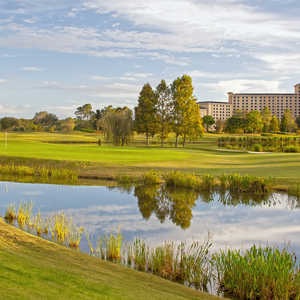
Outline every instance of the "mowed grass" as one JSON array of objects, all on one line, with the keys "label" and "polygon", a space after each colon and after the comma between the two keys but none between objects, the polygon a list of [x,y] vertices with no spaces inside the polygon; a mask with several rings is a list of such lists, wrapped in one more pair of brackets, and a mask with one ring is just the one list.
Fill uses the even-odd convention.
[{"label": "mowed grass", "polygon": [[71,250],[28,234],[6,223],[0,218],[0,299],[116,299],[136,300],[141,299],[182,300],[187,299],[212,300],[220,298],[196,291],[175,283],[165,280],[153,275],[137,271],[118,265],[106,262],[79,252]]},{"label": "mowed grass", "polygon": [[300,176],[300,153],[279,153],[253,154],[237,152],[217,151],[217,135],[209,135],[204,137],[199,144],[193,145],[188,145],[185,149],[168,147],[162,148],[156,145],[151,147],[139,146],[117,147],[104,144],[100,147],[96,144],[59,144],[47,143],[47,141],[97,141],[99,136],[91,134],[72,134],[66,135],[45,133],[21,134],[9,133],[7,148],[5,148],[4,137],[4,132],[0,136],[0,156],[3,158],[7,157],[63,161],[82,162],[88,162],[88,167],[80,169],[81,175],[106,176],[110,175],[114,176],[126,174],[131,175],[139,175],[147,170],[154,169],[164,172],[174,169],[202,174],[220,175],[224,173],[236,173],[267,177],[270,176],[284,179],[286,181],[296,182]]}]

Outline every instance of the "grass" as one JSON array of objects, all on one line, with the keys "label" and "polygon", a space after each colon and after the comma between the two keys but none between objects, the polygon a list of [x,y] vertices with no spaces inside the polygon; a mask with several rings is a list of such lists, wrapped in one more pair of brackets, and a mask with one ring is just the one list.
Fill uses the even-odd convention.
[{"label": "grass", "polygon": [[0,219],[0,291],[0,299],[75,299],[136,300],[140,299],[175,300],[193,299],[206,300],[220,299],[218,297],[212,296],[160,278],[150,274],[135,271],[120,265],[102,261],[96,258],[61,246],[26,233],[6,223]]},{"label": "grass", "polygon": [[207,135],[197,144],[190,144],[184,149],[166,147],[162,149],[157,146],[146,147],[142,146],[114,147],[109,145],[99,146],[92,144],[59,144],[47,143],[47,141],[75,140],[80,141],[97,141],[97,136],[75,133],[71,135],[44,133],[26,134],[8,133],[8,147],[4,147],[4,134],[0,134],[0,164],[7,164],[14,163],[19,165],[32,167],[42,165],[49,168],[66,168],[78,171],[81,179],[113,179],[124,176],[132,176],[139,177],[146,172],[153,170],[162,173],[177,170],[194,173],[198,175],[208,174],[218,176],[224,173],[238,173],[242,175],[261,176],[265,177],[274,176],[278,185],[285,188],[289,185],[298,183],[300,176],[300,153],[282,153],[254,154],[234,152],[218,151],[217,135]]}]

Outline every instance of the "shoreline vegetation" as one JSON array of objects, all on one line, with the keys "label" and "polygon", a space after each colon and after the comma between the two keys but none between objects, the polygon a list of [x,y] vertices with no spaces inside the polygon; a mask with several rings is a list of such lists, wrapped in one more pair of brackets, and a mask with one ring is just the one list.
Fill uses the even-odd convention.
[{"label": "shoreline vegetation", "polygon": [[139,271],[152,274],[167,280],[182,284],[203,292],[213,291],[225,296],[243,300],[248,299],[299,299],[300,295],[300,266],[294,253],[290,252],[288,248],[266,247],[253,245],[250,249],[243,251],[230,249],[215,251],[211,250],[213,244],[209,238],[203,241],[182,242],[178,243],[166,241],[162,245],[155,247],[150,247],[144,240],[137,238],[130,242],[124,243],[120,231],[100,237],[95,245],[90,241],[89,236],[82,227],[78,227],[73,224],[73,220],[62,213],[46,218],[41,217],[40,213],[32,215],[32,202],[26,203],[20,202],[18,208],[13,204],[8,207],[4,218],[10,224],[17,224],[19,228],[30,233],[73,249],[78,249],[84,232],[90,249],[90,255],[100,260],[114,263]]},{"label": "shoreline vegetation", "polygon": [[161,278],[148,273],[140,272],[110,262],[97,259],[79,251],[75,251],[25,232],[7,223],[0,217],[0,271],[1,275],[0,282],[1,287],[0,294],[1,299],[43,299],[47,294],[47,299],[104,299],[119,300],[123,299],[134,300],[181,300],[186,299],[197,300],[216,300],[221,298],[189,288]]},{"label": "shoreline vegetation", "polygon": [[[138,178],[149,171],[154,170],[162,174],[177,171],[194,174],[200,176],[209,174],[216,177],[226,174],[237,174],[268,178],[274,177],[274,189],[281,191],[286,191],[290,188],[295,189],[299,182],[300,174],[300,153],[278,153],[256,154],[236,152],[225,152],[218,151],[218,139],[221,135],[213,134],[207,134],[197,142],[187,143],[185,148],[179,148],[167,147],[168,143],[174,143],[174,137],[170,137],[162,149],[159,145],[159,140],[153,139],[150,146],[142,146],[143,139],[140,135],[135,138],[136,145],[122,147],[117,147],[107,144],[99,146],[95,143],[99,138],[99,134],[83,133],[62,134],[58,133],[8,133],[7,145],[4,136],[0,135],[0,166],[17,166],[38,169],[58,170],[63,173],[61,169],[69,171],[78,177],[78,184],[101,185],[106,181],[110,185],[115,184],[119,178],[132,177]],[[34,176],[34,181],[51,182],[60,181],[55,176],[46,178],[38,176]],[[0,172],[1,179],[9,176]],[[64,140],[67,144],[54,142]],[[234,140],[240,140],[239,136],[235,136]],[[294,140],[296,136],[289,139]],[[30,178],[26,178],[29,183]]]}]

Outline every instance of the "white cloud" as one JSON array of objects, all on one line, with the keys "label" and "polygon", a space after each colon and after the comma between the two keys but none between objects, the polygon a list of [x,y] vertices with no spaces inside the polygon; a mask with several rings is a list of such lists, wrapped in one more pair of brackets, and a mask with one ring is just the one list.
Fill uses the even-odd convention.
[{"label": "white cloud", "polygon": [[0,84],[5,83],[8,81],[5,79],[1,79],[0,77]]},{"label": "white cloud", "polygon": [[216,83],[205,83],[201,85],[212,90],[216,90],[226,95],[229,92],[239,93],[241,92],[245,93],[249,92],[253,93],[258,92],[256,93],[263,92],[265,93],[288,92],[280,88],[280,81],[275,80],[271,80],[239,79],[235,79],[231,80],[226,80],[220,81]]},{"label": "white cloud", "polygon": [[36,22],[37,21],[33,18],[29,19],[24,19],[24,22],[30,24],[35,24]]},{"label": "white cloud", "polygon": [[28,67],[23,67],[22,70],[25,71],[40,72],[44,70],[44,69],[37,67],[30,66]]}]

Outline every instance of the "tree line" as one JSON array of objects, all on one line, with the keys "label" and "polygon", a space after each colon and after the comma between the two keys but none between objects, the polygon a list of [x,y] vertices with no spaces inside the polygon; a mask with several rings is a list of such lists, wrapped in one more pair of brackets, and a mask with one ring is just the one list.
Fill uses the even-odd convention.
[{"label": "tree line", "polygon": [[194,92],[191,76],[184,75],[175,79],[169,86],[164,79],[159,84],[154,90],[148,82],[143,86],[140,92],[137,106],[132,110],[126,106],[122,107],[118,107],[108,106],[100,110],[93,111],[92,104],[85,104],[78,107],[74,113],[77,118],[68,118],[61,120],[54,114],[44,111],[36,113],[32,119],[19,119],[8,117],[0,119],[0,130],[29,131],[46,131],[51,132],[58,131],[69,132],[74,130],[89,131],[102,131],[105,141],[110,142],[116,145],[124,145],[129,144],[133,136],[134,132],[145,135],[145,144],[150,145],[150,139],[158,135],[162,147],[170,133],[175,134],[175,146],[177,147],[180,139],[184,147],[187,139],[192,140],[202,136],[203,132],[202,120],[200,116],[200,109],[193,94]]},{"label": "tree line", "polygon": [[244,111],[238,111],[234,112],[233,116],[225,121],[219,120],[215,121],[212,116],[207,116],[203,117],[203,122],[208,131],[212,125],[215,125],[215,130],[220,133],[220,132],[237,133],[255,133],[282,132],[294,132],[298,129],[300,129],[300,116],[295,119],[292,113],[287,109],[280,120],[274,115],[272,115],[268,107],[267,107],[261,112],[255,110],[248,113]]}]

